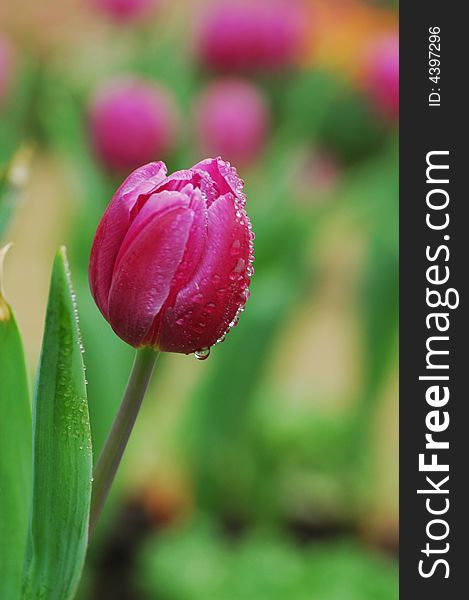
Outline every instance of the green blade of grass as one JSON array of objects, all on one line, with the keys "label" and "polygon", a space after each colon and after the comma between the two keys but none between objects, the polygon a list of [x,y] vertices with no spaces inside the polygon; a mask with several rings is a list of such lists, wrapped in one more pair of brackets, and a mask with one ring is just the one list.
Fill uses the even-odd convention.
[{"label": "green blade of grass", "polygon": [[64,249],[60,249],[54,262],[42,349],[33,407],[33,498],[23,586],[23,597],[29,599],[65,600],[72,598],[79,580],[86,552],[91,491],[92,465],[91,441],[82,350],[73,291]]},{"label": "green blade of grass", "polygon": [[0,250],[0,538],[1,542],[0,555],[0,598],[16,600],[20,597],[21,587],[21,574],[27,536],[31,479],[31,418],[28,382],[21,339],[12,310],[4,298],[1,289],[1,276],[2,260],[6,250]]}]

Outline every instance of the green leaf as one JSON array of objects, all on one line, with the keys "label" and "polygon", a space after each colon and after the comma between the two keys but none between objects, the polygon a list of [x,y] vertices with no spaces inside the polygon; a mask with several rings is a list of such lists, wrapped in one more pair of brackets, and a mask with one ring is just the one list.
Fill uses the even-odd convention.
[{"label": "green leaf", "polygon": [[0,413],[0,535],[2,549],[0,557],[0,598],[16,600],[20,597],[21,587],[21,574],[27,536],[31,479],[31,418],[28,383],[21,338],[11,308],[5,300],[1,290],[1,263],[7,248],[0,250]]},{"label": "green leaf", "polygon": [[72,598],[79,580],[86,552],[92,475],[91,439],[81,341],[78,326],[77,315],[65,250],[61,248],[54,262],[42,349],[33,407],[33,499],[24,578],[23,598],[32,599],[65,600]]}]

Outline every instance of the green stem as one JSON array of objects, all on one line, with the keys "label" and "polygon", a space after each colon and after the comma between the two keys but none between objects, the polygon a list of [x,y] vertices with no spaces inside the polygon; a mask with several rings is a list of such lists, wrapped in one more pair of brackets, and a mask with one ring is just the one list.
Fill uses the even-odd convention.
[{"label": "green stem", "polygon": [[103,449],[93,472],[93,488],[91,504],[89,532],[91,537],[115,476],[128,441],[144,397],[159,353],[150,348],[144,348],[137,351],[133,367],[123,399]]}]

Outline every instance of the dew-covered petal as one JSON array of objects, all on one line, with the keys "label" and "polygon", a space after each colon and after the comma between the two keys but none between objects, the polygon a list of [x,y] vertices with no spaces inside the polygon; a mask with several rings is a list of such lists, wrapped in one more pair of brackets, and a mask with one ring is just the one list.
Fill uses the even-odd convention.
[{"label": "dew-covered petal", "polygon": [[186,286],[193,277],[197,270],[201,261],[202,257],[206,250],[208,217],[205,203],[202,197],[200,190],[194,189],[188,199],[188,208],[193,211],[193,221],[190,230],[184,254],[171,283],[171,287],[167,298],[160,312],[155,318],[153,323],[146,336],[144,343],[153,346],[158,346],[161,320],[161,315],[170,307],[174,304],[176,297],[180,290]]},{"label": "dew-covered petal", "polygon": [[210,176],[220,196],[229,193],[234,194],[244,205],[245,197],[243,192],[244,182],[238,175],[236,168],[232,166],[227,162],[218,157],[214,159],[210,158],[197,163],[192,169],[194,171],[202,170]]},{"label": "dew-covered petal", "polygon": [[190,198],[187,196],[178,192],[163,191],[158,193],[153,194],[149,197],[143,196],[144,201],[131,222],[125,236],[121,242],[119,251],[115,261],[114,272],[118,271],[120,261],[134,241],[145,229],[152,220],[160,219],[166,214],[176,209],[185,209],[189,207]]},{"label": "dew-covered petal", "polygon": [[231,193],[218,198],[211,206],[208,212],[208,233],[205,252],[195,275],[187,286],[178,293],[174,305],[165,310],[160,332],[159,345],[162,350],[167,351],[190,353],[212,345],[228,330],[230,324],[244,305],[246,300],[246,291],[249,284],[250,262],[250,241],[247,217],[239,210]]},{"label": "dew-covered petal", "polygon": [[173,278],[184,254],[194,216],[193,211],[187,208],[176,208],[153,219],[149,220],[145,226],[126,248],[125,252],[120,257],[113,274],[111,289],[109,295],[109,320],[115,332],[128,343],[136,347],[141,345],[155,318],[168,296]]},{"label": "dew-covered petal", "polygon": [[131,220],[131,211],[139,198],[151,192],[160,180],[166,176],[166,166],[161,162],[154,162],[137,169],[126,179],[117,191],[106,210],[97,229],[90,255],[89,276],[90,288],[97,305],[105,317],[109,319],[108,304],[108,298],[115,261],[120,247],[129,227]]},{"label": "dew-covered petal", "polygon": [[126,197],[130,195],[136,200],[140,194],[148,193],[154,190],[161,180],[162,181],[166,176],[167,172],[167,168],[164,162],[160,161],[149,163],[133,171],[125,180],[116,192],[115,197]]},{"label": "dew-covered petal", "polygon": [[200,190],[207,207],[221,194],[208,172],[202,169],[197,169],[193,168],[188,170],[181,170],[170,175],[159,183],[156,191],[167,190],[179,190],[181,191],[189,185]]}]

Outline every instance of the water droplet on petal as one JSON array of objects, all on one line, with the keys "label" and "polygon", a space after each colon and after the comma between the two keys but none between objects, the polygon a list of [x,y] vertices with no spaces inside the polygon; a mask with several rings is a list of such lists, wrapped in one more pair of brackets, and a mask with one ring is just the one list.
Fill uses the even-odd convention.
[{"label": "water droplet on petal", "polygon": [[245,262],[243,258],[239,258],[235,267],[235,269],[234,269],[236,273],[240,273],[244,270],[245,264]]},{"label": "water droplet on petal", "polygon": [[206,347],[208,348],[203,348],[199,350],[197,350],[194,354],[196,359],[199,360],[206,360],[210,355],[210,348]]},{"label": "water droplet on petal", "polygon": [[196,294],[192,296],[192,301],[197,304],[201,302],[203,299],[203,294],[201,293],[196,293]]},{"label": "water droplet on petal", "polygon": [[210,314],[211,313],[215,310],[216,306],[217,305],[213,302],[209,302],[205,307],[206,312]]},{"label": "water droplet on petal", "polygon": [[241,247],[241,243],[239,239],[238,239],[233,242],[230,253],[231,253],[232,256],[238,256],[240,253]]}]

